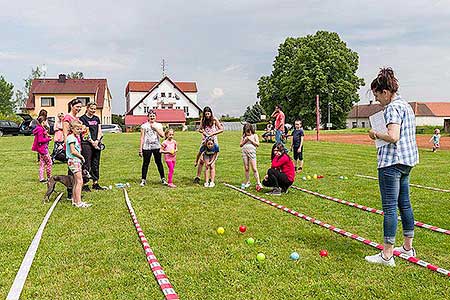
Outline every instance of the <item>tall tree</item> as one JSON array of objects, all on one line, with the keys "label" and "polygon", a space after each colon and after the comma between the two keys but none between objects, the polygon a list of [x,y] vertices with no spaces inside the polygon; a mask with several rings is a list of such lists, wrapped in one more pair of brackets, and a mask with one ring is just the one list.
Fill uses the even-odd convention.
[{"label": "tall tree", "polygon": [[14,86],[12,83],[8,83],[3,76],[0,76],[0,114],[7,115],[11,115],[14,111],[14,103],[12,100]]},{"label": "tall tree", "polygon": [[66,78],[73,79],[84,79],[84,75],[83,72],[78,71],[76,72],[72,72],[66,76],[68,77]]},{"label": "tall tree", "polygon": [[280,45],[273,64],[273,70],[271,75],[261,77],[258,82],[258,95],[261,104],[266,111],[273,111],[276,104],[280,104],[285,112],[287,120],[291,122],[298,118],[302,118],[305,126],[315,126],[315,96],[320,95],[321,124],[325,124],[327,120],[327,113],[328,103],[330,103],[331,113],[331,121],[334,127],[341,128],[345,127],[346,116],[351,109],[354,103],[358,102],[359,98],[357,91],[364,84],[364,80],[356,75],[359,57],[357,53],[348,48],[345,42],[341,40],[337,33],[324,31],[318,31],[316,34],[298,38],[288,38]]},{"label": "tall tree", "polygon": [[16,90],[15,95],[15,104],[17,108],[23,108],[25,105],[26,100],[28,99],[31,87],[32,81],[34,79],[41,78],[46,76],[46,71],[41,67],[38,66],[34,69],[33,67],[31,73],[24,81],[25,82],[23,90]]},{"label": "tall tree", "polygon": [[262,106],[257,102],[252,107],[248,106],[246,110],[246,111],[242,117],[243,120],[250,123],[256,123],[261,121],[261,115],[265,114],[265,112]]}]

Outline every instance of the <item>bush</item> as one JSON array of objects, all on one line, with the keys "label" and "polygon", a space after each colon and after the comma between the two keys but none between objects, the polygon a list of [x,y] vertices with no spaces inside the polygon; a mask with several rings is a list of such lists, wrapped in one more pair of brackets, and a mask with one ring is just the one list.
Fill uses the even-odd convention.
[{"label": "bush", "polygon": [[2,113],[0,113],[0,120],[7,120],[12,121],[18,124],[18,125],[24,120],[21,117],[14,114],[10,115],[6,115]]},{"label": "bush", "polygon": [[267,125],[267,122],[259,122],[257,123],[256,124],[256,130],[260,131],[264,131]]}]

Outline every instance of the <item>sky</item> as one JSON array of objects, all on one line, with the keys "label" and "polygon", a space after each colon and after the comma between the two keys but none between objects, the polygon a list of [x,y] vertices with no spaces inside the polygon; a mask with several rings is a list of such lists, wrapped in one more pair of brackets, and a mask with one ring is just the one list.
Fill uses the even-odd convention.
[{"label": "sky", "polygon": [[198,101],[200,106],[211,106],[216,115],[241,116],[247,107],[257,101],[257,81],[262,76],[270,75],[278,47],[288,37],[301,37],[322,30],[337,32],[351,50],[358,52],[360,58],[358,74],[367,83],[359,92],[362,104],[369,101],[368,87],[381,66],[392,66],[399,80],[401,95],[409,101],[450,101],[450,1],[428,0],[409,1],[291,0],[262,1],[252,0],[209,1],[204,0],[142,1],[68,1],[64,0],[14,1],[0,0],[0,74],[20,90],[33,67],[45,65],[48,78],[56,78],[58,74],[80,71],[88,78],[106,78],[113,97],[113,113],[123,114],[125,109],[124,91],[128,81],[159,81],[162,77],[161,63],[163,58],[167,63],[167,74],[173,81],[195,81],[199,90]]}]

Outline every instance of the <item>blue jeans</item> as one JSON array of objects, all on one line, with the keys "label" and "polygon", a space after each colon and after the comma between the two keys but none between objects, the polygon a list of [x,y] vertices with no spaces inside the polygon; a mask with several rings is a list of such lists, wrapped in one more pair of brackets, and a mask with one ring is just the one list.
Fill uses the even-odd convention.
[{"label": "blue jeans", "polygon": [[398,205],[402,223],[403,235],[410,238],[414,237],[414,218],[409,196],[409,175],[412,167],[404,165],[398,164],[378,169],[378,174],[379,184],[382,201],[382,205],[384,213],[384,221],[383,225],[384,231],[384,243],[394,245],[398,219],[397,216],[397,207]]},{"label": "blue jeans", "polygon": [[276,130],[275,137],[276,144],[277,143],[282,143],[282,137],[281,139],[283,132],[282,130]]}]

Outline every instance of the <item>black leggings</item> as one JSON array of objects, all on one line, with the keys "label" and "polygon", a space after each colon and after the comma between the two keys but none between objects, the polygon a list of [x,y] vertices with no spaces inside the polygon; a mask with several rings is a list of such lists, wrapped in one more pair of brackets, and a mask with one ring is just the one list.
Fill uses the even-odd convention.
[{"label": "black leggings", "polygon": [[164,169],[162,164],[161,157],[160,149],[154,149],[152,150],[143,150],[142,154],[143,154],[142,175],[141,179],[146,179],[149,165],[152,154],[153,154],[155,162],[157,166],[160,177],[160,178],[164,178]]},{"label": "black leggings", "polygon": [[[95,149],[91,144],[83,143],[82,145],[81,153],[85,159],[85,164],[84,162],[83,168],[88,171],[91,176],[91,179],[96,183],[99,179],[99,167],[101,150]],[[83,183],[86,184],[89,180],[89,178],[83,177]]]},{"label": "black leggings", "polygon": [[288,179],[287,175],[274,168],[270,168],[267,173],[268,177],[268,178],[263,180],[262,184],[267,187],[274,187],[281,188],[283,192],[287,190],[292,184],[294,182],[292,182]]}]

